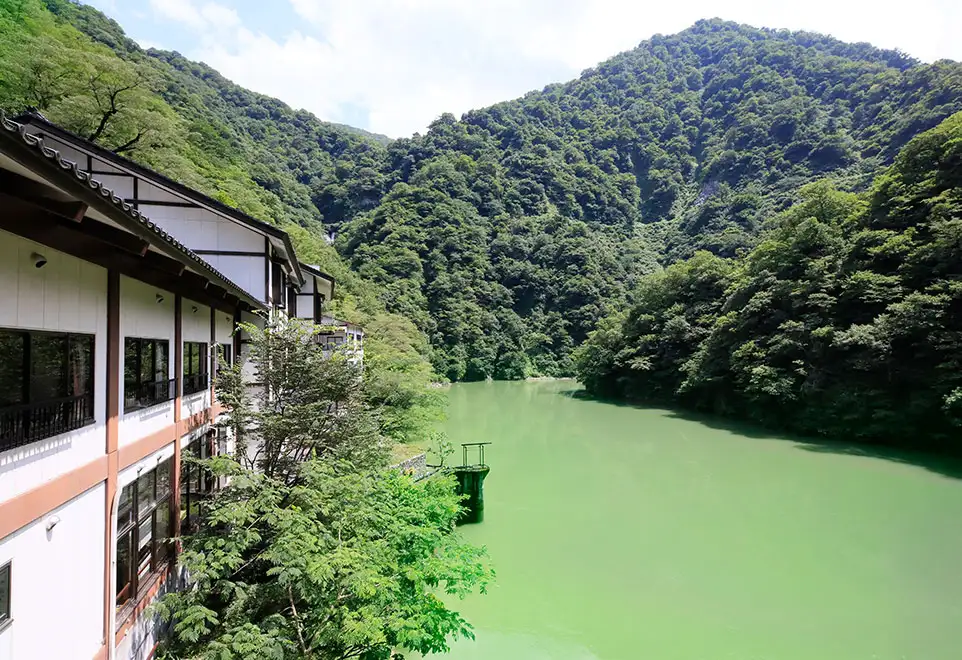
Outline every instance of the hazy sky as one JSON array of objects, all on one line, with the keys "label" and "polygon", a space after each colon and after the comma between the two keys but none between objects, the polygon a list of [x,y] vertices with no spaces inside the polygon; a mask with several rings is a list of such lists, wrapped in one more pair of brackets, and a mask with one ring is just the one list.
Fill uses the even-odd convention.
[{"label": "hazy sky", "polygon": [[398,138],[419,131],[444,111],[459,114],[578,76],[583,70],[658,33],[671,34],[684,29],[700,18],[717,17],[763,27],[815,30],[848,41],[866,41],[881,47],[899,49],[927,62],[943,58],[962,60],[962,0],[867,1],[861,0],[660,0],[656,2],[613,0],[87,0],[117,20],[141,45],[177,50],[191,59],[204,61],[238,84],[279,98],[295,107],[308,109],[324,120],[342,122]]}]

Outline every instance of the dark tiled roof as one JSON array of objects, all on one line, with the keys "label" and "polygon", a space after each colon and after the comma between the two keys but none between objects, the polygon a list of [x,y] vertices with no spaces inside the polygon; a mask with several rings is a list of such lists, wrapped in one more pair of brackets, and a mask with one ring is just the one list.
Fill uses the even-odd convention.
[{"label": "dark tiled roof", "polygon": [[45,145],[42,137],[30,134],[25,125],[9,119],[0,110],[0,125],[3,129],[2,133],[19,140],[24,145],[56,166],[64,177],[73,179],[76,184],[84,185],[115,207],[118,211],[148,230],[151,235],[189,259],[201,271],[211,275],[211,279],[253,306],[263,308],[264,304],[256,299],[233,282],[143,214],[81,168],[74,162],[64,158],[57,150]]}]

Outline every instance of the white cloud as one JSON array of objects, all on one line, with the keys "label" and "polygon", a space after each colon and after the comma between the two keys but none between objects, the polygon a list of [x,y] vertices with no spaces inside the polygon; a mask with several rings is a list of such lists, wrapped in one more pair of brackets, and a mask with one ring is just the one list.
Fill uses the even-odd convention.
[{"label": "white cloud", "polygon": [[160,17],[184,24],[189,27],[198,30],[237,28],[242,24],[240,18],[234,9],[212,2],[201,4],[197,3],[192,0],[150,0],[150,8]]},{"label": "white cloud", "polygon": [[962,59],[962,41],[955,38],[962,26],[962,9],[953,0],[916,0],[910,11],[887,0],[808,0],[803,3],[778,3],[753,0],[694,0],[656,3],[625,0],[494,0],[466,2],[443,0],[287,0],[302,22],[280,39],[273,39],[243,23],[235,10],[216,3],[191,0],[149,0],[158,15],[180,22],[197,32],[197,46],[186,54],[203,60],[237,83],[310,110],[324,119],[352,123],[396,137],[421,130],[442,112],[460,113],[574,77],[583,70],[658,33],[675,33],[701,18],[716,16],[760,26],[822,31],[848,41],[869,41],[880,47],[898,48],[927,61],[943,57]]}]

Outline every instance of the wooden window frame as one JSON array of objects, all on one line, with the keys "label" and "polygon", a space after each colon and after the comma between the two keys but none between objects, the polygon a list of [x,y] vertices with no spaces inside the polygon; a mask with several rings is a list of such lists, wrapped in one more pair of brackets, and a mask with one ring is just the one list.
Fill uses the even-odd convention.
[{"label": "wooden window frame", "polygon": [[[177,513],[172,490],[174,481],[173,466],[173,457],[169,457],[155,469],[139,475],[122,489],[121,493],[130,489],[130,506],[129,519],[121,529],[119,519],[115,547],[119,559],[120,544],[128,538],[129,545],[127,574],[122,583],[119,575],[114,590],[115,606],[118,614],[117,621],[118,628],[129,617],[156,577],[169,567],[174,554],[170,543],[174,528],[173,522]],[[149,568],[142,575],[140,554],[141,546],[140,531],[145,522],[150,524]],[[151,501],[141,510],[141,480],[153,474],[151,482],[153,492]],[[158,476],[165,467],[168,472],[166,494],[158,495]],[[166,506],[167,512],[166,530],[158,530],[157,512],[162,512]],[[127,592],[126,599],[118,603],[122,584]],[[165,531],[165,536],[159,537],[158,531]]]},{"label": "wooden window frame", "polygon": [[[130,337],[124,337],[124,374],[123,378],[124,396],[124,412],[143,409],[152,406],[139,406],[130,404],[130,392],[139,390],[144,386],[154,383],[158,385],[162,382],[169,382],[170,366],[170,340],[158,338]],[[142,370],[144,350],[147,345],[151,347],[156,360],[157,351],[163,345],[166,349],[165,365],[166,376],[159,380],[144,381]],[[135,381],[127,381],[127,348],[128,342],[137,342],[135,377]],[[153,405],[158,405],[170,401],[174,396],[170,397]]]},{"label": "wooden window frame", "polygon": [[[183,344],[183,353],[182,376],[185,385],[184,394],[189,395],[204,391],[209,385],[209,367],[208,362],[210,355],[210,345],[206,342],[185,341]],[[186,387],[188,380],[195,377],[203,380],[195,391],[188,392]],[[197,363],[199,371],[194,372],[191,365],[193,355],[196,350],[198,356]]]},{"label": "wooden window frame", "polygon": [[12,559],[0,565],[0,574],[6,573],[6,591],[5,595],[6,605],[6,611],[0,610],[0,633],[12,624],[13,618],[12,589],[13,578],[12,569]]},{"label": "wooden window frame", "polygon": [[[207,473],[206,469],[189,461],[182,460],[180,480],[180,511],[182,532],[187,533],[196,530],[202,511],[203,502],[209,498],[216,489],[213,476]],[[216,432],[207,432],[187,445],[184,451],[194,458],[205,459],[216,454]],[[197,504],[196,520],[191,514],[192,504]]]},{"label": "wooden window frame", "polygon": [[[0,451],[26,445],[95,423],[96,369],[96,334],[34,330],[0,327],[0,333],[21,340],[21,354],[19,358],[19,392],[16,399],[0,404]],[[33,368],[33,356],[36,339],[41,338],[63,339],[63,351],[57,358],[61,361],[62,379],[57,386],[57,396],[40,396],[35,390],[36,379]],[[74,360],[78,346],[83,350],[89,350],[89,360],[78,371],[79,362]],[[50,423],[44,424],[36,418],[38,414]],[[12,374],[18,371],[15,364],[10,364]],[[77,385],[83,385],[78,394]],[[17,391],[16,386],[9,391]],[[0,356],[4,360],[9,356]]]}]

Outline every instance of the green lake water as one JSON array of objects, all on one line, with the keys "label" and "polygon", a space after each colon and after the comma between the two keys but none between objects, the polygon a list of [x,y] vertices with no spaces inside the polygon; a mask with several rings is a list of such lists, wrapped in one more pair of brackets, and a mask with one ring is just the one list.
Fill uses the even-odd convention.
[{"label": "green lake water", "polygon": [[476,627],[477,641],[456,642],[449,657],[459,660],[615,660],[962,660],[962,471],[951,463],[843,445],[815,445],[708,418],[700,419],[665,410],[608,404],[575,398],[576,383],[556,382],[459,384],[451,387],[447,432],[453,443],[492,441],[486,457],[492,471],[485,484],[485,522],[460,529],[470,541],[488,546],[498,577],[488,594],[453,603]]}]

